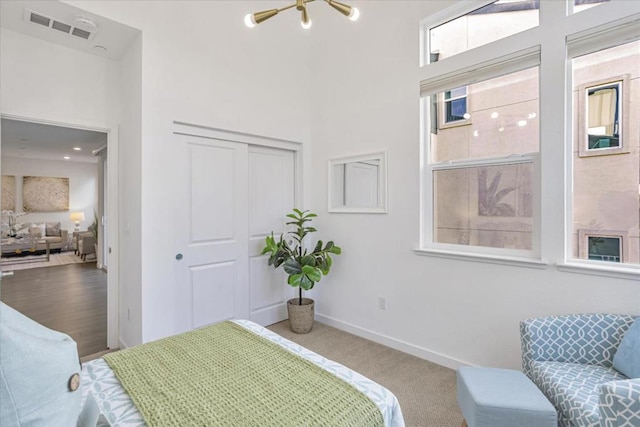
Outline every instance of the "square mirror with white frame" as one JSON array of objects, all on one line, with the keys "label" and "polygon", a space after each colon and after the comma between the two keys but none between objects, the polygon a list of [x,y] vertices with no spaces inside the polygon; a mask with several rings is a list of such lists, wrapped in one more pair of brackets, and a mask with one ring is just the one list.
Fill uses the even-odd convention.
[{"label": "square mirror with white frame", "polygon": [[335,213],[387,213],[386,152],[382,151],[367,154],[330,159],[328,166],[328,211]]}]

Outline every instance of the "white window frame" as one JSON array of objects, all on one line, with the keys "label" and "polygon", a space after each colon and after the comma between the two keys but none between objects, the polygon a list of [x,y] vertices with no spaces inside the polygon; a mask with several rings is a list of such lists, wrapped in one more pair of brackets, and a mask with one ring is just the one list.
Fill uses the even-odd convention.
[{"label": "white window frame", "polygon": [[[574,14],[569,14],[574,1],[541,0],[538,26],[427,65],[426,53],[429,49],[428,30],[492,2],[488,0],[479,1],[458,2],[451,7],[422,21],[420,25],[420,51],[421,67],[418,74],[423,100],[421,104],[421,230],[419,247],[415,250],[416,254],[520,266],[545,268],[550,264],[555,264],[559,270],[637,280],[640,276],[640,266],[625,264],[598,266],[572,259],[572,157],[573,139],[571,99],[572,95],[570,55],[581,54],[629,41],[629,37],[638,37],[637,33],[628,29],[624,36],[618,28],[636,25],[640,15],[640,8],[632,2],[614,0]],[[473,252],[466,252],[456,244],[453,248],[445,248],[433,243],[433,181],[428,136],[430,107],[425,97],[448,89],[529,68],[540,64],[540,128],[539,175],[534,188],[539,198],[545,202],[534,221],[534,230],[538,230],[538,250],[528,256],[495,254],[477,246]],[[558,143],[558,135],[564,135],[564,144]]]}]

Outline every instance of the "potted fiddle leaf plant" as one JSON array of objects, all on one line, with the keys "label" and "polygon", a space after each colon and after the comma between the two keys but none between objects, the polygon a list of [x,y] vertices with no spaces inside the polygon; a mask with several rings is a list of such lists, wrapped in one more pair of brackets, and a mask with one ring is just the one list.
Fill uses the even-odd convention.
[{"label": "potted fiddle leaf plant", "polygon": [[286,223],[290,226],[295,226],[294,230],[287,233],[292,239],[288,242],[281,233],[279,240],[274,237],[273,232],[265,240],[265,247],[261,254],[270,254],[268,264],[276,268],[282,266],[288,277],[287,283],[291,286],[299,288],[299,297],[288,300],[287,304],[290,326],[293,332],[300,333],[307,333],[311,331],[314,319],[314,300],[302,297],[302,291],[312,289],[316,283],[329,273],[333,262],[331,255],[341,255],[341,248],[335,245],[332,240],[325,244],[320,240],[313,246],[313,250],[309,251],[304,244],[305,238],[308,234],[318,231],[307,224],[318,215],[306,210],[293,209],[292,213],[285,215],[292,220]]}]

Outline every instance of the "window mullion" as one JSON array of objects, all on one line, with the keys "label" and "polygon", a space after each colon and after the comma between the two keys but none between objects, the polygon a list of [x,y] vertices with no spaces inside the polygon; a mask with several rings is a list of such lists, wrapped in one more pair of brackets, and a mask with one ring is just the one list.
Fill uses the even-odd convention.
[{"label": "window mullion", "polygon": [[[567,84],[565,35],[562,24],[567,20],[565,2],[541,2],[540,16],[541,30],[540,98],[540,178],[536,183],[539,187],[537,193],[540,199],[536,205],[540,215],[533,216],[538,223],[535,228],[540,231],[537,237],[541,257],[545,259],[564,259],[565,237],[565,191],[567,180],[565,173],[566,164],[565,159],[571,160],[571,149],[565,150],[565,125],[568,117],[565,110],[565,101],[571,102],[565,90]],[[544,209],[542,209],[541,200],[545,200]]]}]

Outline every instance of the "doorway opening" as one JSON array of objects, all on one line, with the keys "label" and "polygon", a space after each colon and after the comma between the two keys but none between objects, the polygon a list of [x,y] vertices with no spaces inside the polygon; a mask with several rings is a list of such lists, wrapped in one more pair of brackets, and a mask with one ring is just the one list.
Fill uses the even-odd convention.
[{"label": "doorway opening", "polygon": [[48,327],[70,335],[78,343],[78,352],[81,357],[115,347],[113,333],[117,328],[117,274],[110,268],[108,243],[114,231],[109,228],[110,214],[117,214],[114,204],[117,199],[110,184],[109,172],[112,168],[110,150],[117,151],[117,134],[114,129],[99,127],[89,128],[82,126],[3,116],[1,123],[2,185],[2,233],[0,265],[3,275],[0,291],[0,300],[31,318]]}]

